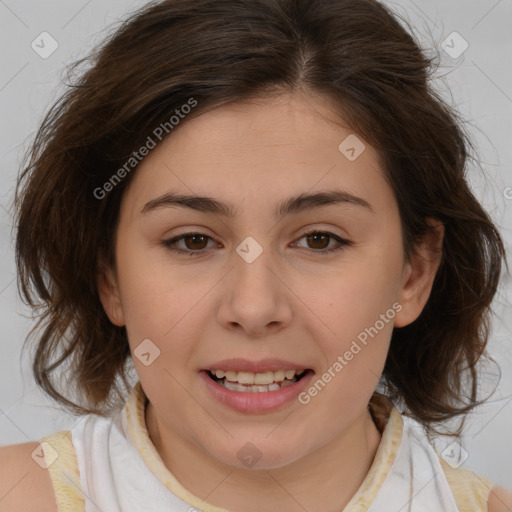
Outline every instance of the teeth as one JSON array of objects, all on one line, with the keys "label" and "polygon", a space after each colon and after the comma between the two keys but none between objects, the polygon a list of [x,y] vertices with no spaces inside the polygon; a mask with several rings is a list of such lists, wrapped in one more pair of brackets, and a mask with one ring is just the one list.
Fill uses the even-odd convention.
[{"label": "teeth", "polygon": [[271,384],[275,381],[274,376],[274,372],[266,372],[264,373],[259,373],[253,374],[254,376],[254,384],[261,385],[267,385]]},{"label": "teeth", "polygon": [[225,375],[227,381],[228,380],[233,382],[236,381],[237,372],[231,371],[227,371]]},{"label": "teeth", "polygon": [[218,370],[212,371],[217,378],[221,379],[225,377],[226,381],[246,385],[268,386],[274,383],[285,381],[285,379],[292,380],[296,376],[300,376],[305,370],[281,370],[274,372],[255,373],[247,372],[241,372]]},{"label": "teeth", "polygon": [[219,383],[224,387],[232,391],[235,391],[249,393],[254,393],[263,392],[276,391],[281,388],[293,384],[292,380],[285,380],[281,385],[273,383],[269,385],[245,385],[237,383],[233,383],[223,378]]}]

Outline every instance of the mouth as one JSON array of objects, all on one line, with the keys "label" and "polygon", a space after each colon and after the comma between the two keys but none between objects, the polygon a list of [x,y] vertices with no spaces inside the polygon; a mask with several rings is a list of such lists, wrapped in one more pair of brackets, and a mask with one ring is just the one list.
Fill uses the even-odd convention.
[{"label": "mouth", "polygon": [[206,370],[206,374],[215,382],[219,385],[231,391],[247,393],[264,393],[276,391],[291,385],[299,381],[314,371],[310,369],[292,370],[281,370],[256,373],[241,371],[237,371],[216,369],[214,370]]}]

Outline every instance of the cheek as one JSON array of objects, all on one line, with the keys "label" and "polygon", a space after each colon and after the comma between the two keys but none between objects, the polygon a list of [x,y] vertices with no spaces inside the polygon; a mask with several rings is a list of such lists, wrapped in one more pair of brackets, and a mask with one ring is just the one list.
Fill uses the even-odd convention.
[{"label": "cheek", "polygon": [[[367,246],[364,251],[345,257],[337,267],[336,271],[325,277],[321,283],[313,287],[311,282],[303,290],[312,310],[321,321],[316,323],[315,337],[322,350],[324,363],[327,369],[337,361],[338,356],[342,357],[343,370],[335,375],[345,375],[334,380],[339,383],[348,379],[358,387],[370,385],[369,389],[376,386],[387,355],[395,317],[400,307],[397,301],[399,286],[401,279],[401,254],[396,244]],[[352,388],[343,390],[349,395],[356,391]]]},{"label": "cheek", "polygon": [[396,268],[384,272],[377,262],[372,262],[360,259],[353,264],[348,265],[324,282],[324,286],[308,288],[308,296],[316,312],[337,338],[355,337],[361,330],[372,325],[391,308],[396,300],[401,274]]},{"label": "cheek", "polygon": [[[141,240],[127,237],[119,240],[118,251],[118,274],[122,304],[128,336],[133,350],[145,339],[151,339],[164,354],[170,343],[177,339],[187,340],[186,327],[191,325],[189,316],[193,316],[194,306],[206,292],[208,288],[204,282],[191,282],[184,276],[171,267],[165,257],[165,252],[155,248],[148,249]],[[172,349],[177,356],[181,348],[189,345],[184,341]],[[182,336],[175,336],[179,332]]]},{"label": "cheek", "polygon": [[317,296],[316,311],[322,322],[316,322],[316,330],[313,334],[318,349],[322,354],[322,367],[311,387],[307,390],[304,399],[308,399],[319,408],[317,412],[337,425],[349,414],[355,414],[363,410],[379,382],[388,352],[396,310],[393,305],[398,306],[385,280],[378,281],[376,277],[368,272],[364,277],[351,274],[347,278],[329,286],[329,299],[321,301]]},{"label": "cheek", "polygon": [[[121,285],[121,293],[124,307],[137,316],[146,313],[147,320],[153,318],[157,319],[167,312],[170,304],[179,307],[184,302],[176,299],[180,298],[186,298],[188,290],[193,290],[193,284],[186,286],[184,276],[178,267],[170,264],[171,260],[163,247],[152,246],[140,235],[125,232],[119,239],[118,248],[118,275]],[[150,311],[151,315],[147,315]]]},{"label": "cheek", "polygon": [[[342,367],[338,366],[337,374],[341,374],[355,383],[362,379],[370,378],[372,385],[376,385],[378,380],[373,378],[371,374],[379,375],[386,358],[393,326],[393,322],[396,312],[391,301],[385,301],[382,296],[378,296],[378,290],[373,289],[373,294],[368,295],[358,290],[346,295],[338,296],[336,301],[331,301],[319,316],[328,329],[320,328],[322,333],[317,336],[317,342],[324,356],[324,363],[327,369],[331,367],[338,361]],[[360,372],[363,368],[366,374]]]}]

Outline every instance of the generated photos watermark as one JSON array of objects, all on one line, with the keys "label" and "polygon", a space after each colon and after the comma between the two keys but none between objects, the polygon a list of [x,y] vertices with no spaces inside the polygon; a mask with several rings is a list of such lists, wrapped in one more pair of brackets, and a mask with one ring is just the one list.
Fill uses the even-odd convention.
[{"label": "generated photos watermark", "polygon": [[358,334],[357,340],[353,340],[350,347],[343,355],[339,355],[336,360],[309,388],[298,395],[298,400],[301,404],[305,405],[309,404],[312,398],[318,395],[319,392],[324,389],[331,380],[344,369],[355,356],[361,352],[363,348],[367,346],[368,342],[368,337],[374,338],[388,324],[395,318],[396,314],[403,309],[401,303],[395,302],[390,309],[387,310],[385,314],[381,314],[378,320],[370,327],[366,328]]},{"label": "generated photos watermark", "polygon": [[198,103],[194,98],[189,98],[187,102],[179,108],[175,110],[175,114],[170,117],[168,121],[162,123],[152,131],[152,135],[148,136],[144,144],[138,150],[133,152],[130,157],[123,166],[118,169],[102,186],[95,188],[93,194],[96,199],[101,200],[105,198],[130,172],[134,170],[141,161],[157,146],[157,142],[161,141],[187,116]]}]

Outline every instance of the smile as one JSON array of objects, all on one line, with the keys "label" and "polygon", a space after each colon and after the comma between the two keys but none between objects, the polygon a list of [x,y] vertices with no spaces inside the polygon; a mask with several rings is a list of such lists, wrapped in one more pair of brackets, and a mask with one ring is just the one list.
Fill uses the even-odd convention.
[{"label": "smile", "polygon": [[249,393],[256,393],[277,391],[298,381],[304,374],[305,370],[282,370],[260,373],[242,372],[218,370],[212,370],[208,372],[210,377],[216,382],[228,390]]},{"label": "smile", "polygon": [[222,406],[227,407],[237,412],[257,414],[274,412],[283,407],[297,402],[298,395],[306,389],[313,378],[315,372],[310,369],[266,371],[257,373],[219,370],[205,370],[199,371],[199,376],[212,398]]}]

